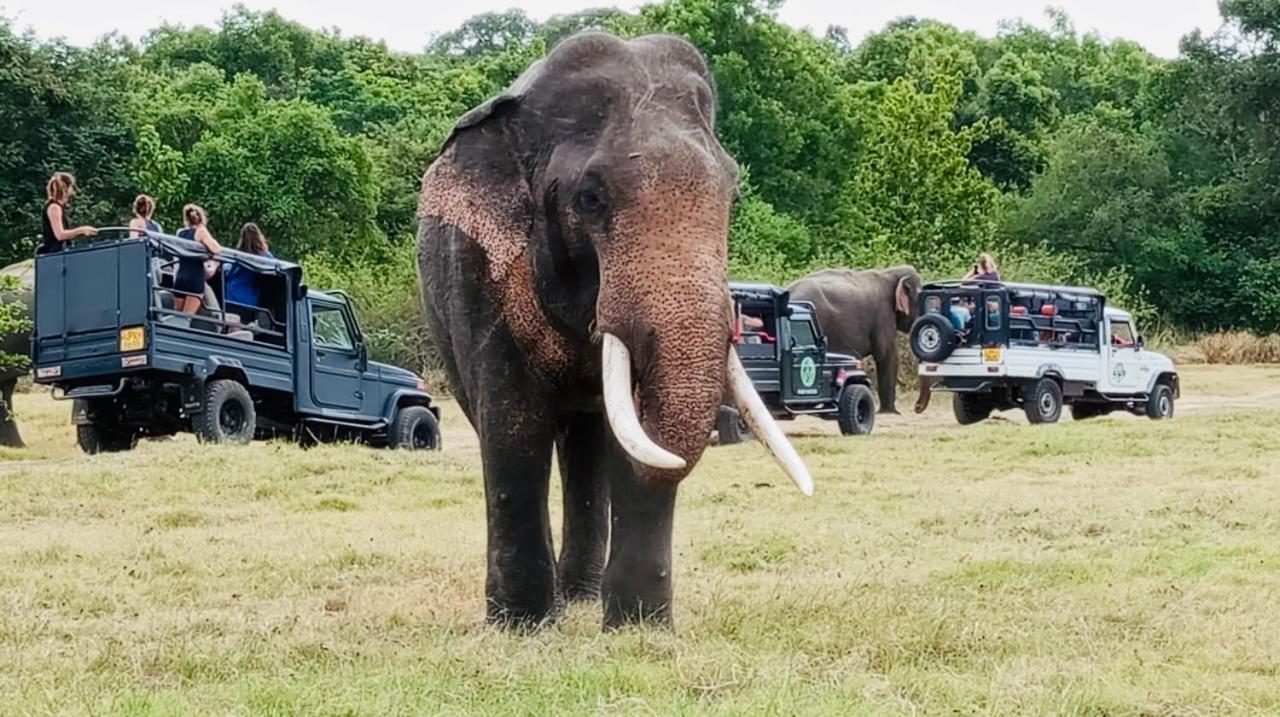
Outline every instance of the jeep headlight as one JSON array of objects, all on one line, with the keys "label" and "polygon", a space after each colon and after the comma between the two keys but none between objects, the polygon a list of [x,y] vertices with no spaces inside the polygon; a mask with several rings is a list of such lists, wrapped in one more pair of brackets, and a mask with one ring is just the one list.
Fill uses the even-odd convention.
[{"label": "jeep headlight", "polygon": [[144,350],[146,346],[146,337],[144,328],[140,326],[121,329],[119,336],[120,352],[131,352]]}]

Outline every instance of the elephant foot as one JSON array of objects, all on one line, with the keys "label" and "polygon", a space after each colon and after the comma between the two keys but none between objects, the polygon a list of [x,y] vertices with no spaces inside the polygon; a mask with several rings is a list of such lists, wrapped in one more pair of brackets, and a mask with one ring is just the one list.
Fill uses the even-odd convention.
[{"label": "elephant foot", "polygon": [[884,415],[886,414],[891,415],[900,415],[900,412],[894,407],[882,407],[877,413]]},{"label": "elephant foot", "polygon": [[603,598],[604,608],[603,627],[607,632],[632,625],[670,629],[674,627],[670,592],[647,595],[621,593],[606,591]]},{"label": "elephant foot", "polygon": [[486,612],[486,623],[504,630],[520,633],[530,633],[555,624],[564,612],[564,600],[558,596],[547,604],[501,604],[492,599],[488,601]]},{"label": "elephant foot", "polygon": [[21,437],[16,427],[12,426],[0,427],[0,446],[19,449],[26,447],[25,443]]}]

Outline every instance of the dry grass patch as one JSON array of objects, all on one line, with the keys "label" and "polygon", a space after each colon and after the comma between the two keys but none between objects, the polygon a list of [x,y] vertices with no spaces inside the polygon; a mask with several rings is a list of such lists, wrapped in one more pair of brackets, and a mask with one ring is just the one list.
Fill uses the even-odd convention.
[{"label": "dry grass patch", "polygon": [[1246,332],[1226,332],[1206,335],[1198,343],[1206,363],[1213,364],[1247,364],[1280,363],[1280,334],[1261,336]]}]

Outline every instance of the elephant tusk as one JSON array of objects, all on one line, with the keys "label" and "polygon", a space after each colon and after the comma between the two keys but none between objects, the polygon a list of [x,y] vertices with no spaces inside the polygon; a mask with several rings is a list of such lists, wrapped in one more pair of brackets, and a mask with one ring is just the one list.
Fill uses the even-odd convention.
[{"label": "elephant tusk", "polygon": [[662,470],[684,470],[687,461],[657,445],[644,431],[635,408],[632,386],[632,368],[629,351],[621,340],[611,334],[605,333],[603,337],[602,370],[604,402],[609,423],[615,437],[624,450],[639,463]]},{"label": "elephant tusk", "polygon": [[756,391],[736,351],[730,348],[728,366],[731,389],[741,415],[753,434],[761,441],[784,471],[805,496],[813,496],[814,484],[808,469],[771,415]]}]

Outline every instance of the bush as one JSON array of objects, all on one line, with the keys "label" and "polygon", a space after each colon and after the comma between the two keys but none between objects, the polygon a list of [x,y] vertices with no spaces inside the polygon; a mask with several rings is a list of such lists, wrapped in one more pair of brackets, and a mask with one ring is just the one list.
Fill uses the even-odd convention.
[{"label": "bush", "polygon": [[1246,332],[1226,332],[1206,335],[1198,342],[1206,364],[1241,364],[1274,363],[1280,362],[1280,334],[1261,336]]},{"label": "bush", "polygon": [[372,359],[414,370],[423,375],[433,390],[442,390],[444,384],[440,361],[429,339],[417,274],[414,246],[410,239],[389,248],[355,257],[339,256],[327,253],[313,254],[302,261],[306,285],[319,289],[341,289],[351,296]]}]

